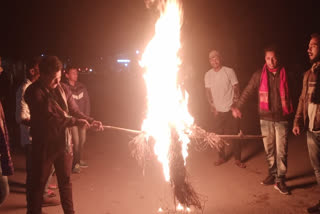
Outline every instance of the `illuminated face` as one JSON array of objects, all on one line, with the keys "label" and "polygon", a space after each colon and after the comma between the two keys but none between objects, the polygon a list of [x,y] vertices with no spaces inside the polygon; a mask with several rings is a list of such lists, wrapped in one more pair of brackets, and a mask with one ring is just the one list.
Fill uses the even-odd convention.
[{"label": "illuminated face", "polygon": [[55,89],[58,85],[60,83],[61,77],[61,70],[58,71],[54,73],[52,73],[47,76],[42,75],[41,78],[43,78],[43,81],[46,87],[50,89]]},{"label": "illuminated face", "polygon": [[66,76],[70,81],[76,82],[78,79],[78,73],[77,69],[70,69],[68,73],[67,72]]},{"label": "illuminated face", "polygon": [[209,61],[213,69],[217,71],[221,68],[221,59],[220,54],[216,51],[212,51],[211,53],[210,51],[209,57]]},{"label": "illuminated face", "polygon": [[269,69],[273,69],[277,68],[278,64],[278,60],[274,51],[267,51],[265,54],[265,61]]},{"label": "illuminated face", "polygon": [[316,38],[312,38],[309,43],[308,50],[307,50],[310,61],[312,63],[316,61],[320,58],[320,53],[319,42]]}]

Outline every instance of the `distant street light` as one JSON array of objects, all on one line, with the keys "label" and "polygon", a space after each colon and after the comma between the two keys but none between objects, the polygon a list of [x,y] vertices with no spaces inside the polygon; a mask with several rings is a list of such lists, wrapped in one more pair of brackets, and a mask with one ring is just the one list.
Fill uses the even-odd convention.
[{"label": "distant street light", "polygon": [[118,59],[117,62],[120,63],[130,63],[130,60],[128,59]]}]

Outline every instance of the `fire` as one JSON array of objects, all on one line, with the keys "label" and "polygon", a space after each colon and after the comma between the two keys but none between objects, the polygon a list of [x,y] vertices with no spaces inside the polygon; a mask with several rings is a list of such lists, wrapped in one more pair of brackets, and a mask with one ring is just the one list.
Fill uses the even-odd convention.
[{"label": "fire", "polygon": [[179,211],[184,210],[183,206],[180,204],[178,204],[177,209]]},{"label": "fire", "polygon": [[[176,209],[179,213],[183,211],[183,213],[187,213],[185,212],[190,213],[191,211],[192,210],[188,207],[185,208],[179,203],[176,208]],[[165,211],[161,208],[159,208],[158,211],[158,213],[162,213]]]},{"label": "fire", "polygon": [[191,209],[187,207],[185,208],[179,203],[176,209],[178,211],[192,212],[191,211]]},{"label": "fire", "polygon": [[140,61],[140,65],[145,68],[144,79],[146,84],[147,90],[148,109],[146,118],[143,123],[142,130],[155,140],[155,144],[154,151],[158,159],[162,164],[166,181],[170,181],[170,176],[168,154],[171,142],[172,128],[179,135],[179,139],[182,143],[184,164],[188,155],[187,150],[187,146],[190,141],[188,134],[190,134],[190,128],[194,121],[193,117],[188,113],[188,97],[187,93],[183,91],[179,85],[177,80],[179,68],[181,61],[178,54],[181,47],[180,38],[180,32],[182,21],[182,9],[178,0],[160,0],[160,17],[157,21],[155,27],[155,35],[147,46],[142,56],[142,60]]}]

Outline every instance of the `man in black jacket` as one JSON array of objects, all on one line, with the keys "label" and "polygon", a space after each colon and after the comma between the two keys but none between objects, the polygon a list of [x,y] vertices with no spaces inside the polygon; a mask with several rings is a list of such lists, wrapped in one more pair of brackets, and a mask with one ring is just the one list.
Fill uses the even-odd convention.
[{"label": "man in black jacket", "polygon": [[92,126],[99,130],[103,130],[101,122],[96,121],[80,112],[77,107],[68,88],[64,88],[60,85],[62,64],[58,58],[54,56],[47,56],[39,63],[40,74],[40,78],[34,83],[27,88],[25,95],[25,99],[30,109],[31,121],[30,119],[31,133],[33,139],[32,158],[32,167],[31,204],[28,208],[28,214],[41,214],[42,197],[46,182],[50,173],[52,164],[54,165],[57,177],[60,195],[61,203],[65,214],[74,214],[72,195],[71,173],[72,161],[72,147],[70,127],[75,126]]}]

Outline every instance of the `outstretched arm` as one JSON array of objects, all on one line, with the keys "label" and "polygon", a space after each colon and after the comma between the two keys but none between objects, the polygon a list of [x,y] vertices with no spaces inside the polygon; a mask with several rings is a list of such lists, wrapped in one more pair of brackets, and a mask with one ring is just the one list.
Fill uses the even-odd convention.
[{"label": "outstretched arm", "polygon": [[252,76],[248,84],[243,91],[238,101],[235,106],[236,107],[240,109],[247,101],[252,94],[255,94],[253,93],[258,91],[257,90],[260,84],[260,79],[261,73],[259,72],[255,72]]},{"label": "outstretched arm", "polygon": [[[261,73],[257,72],[253,74],[248,84],[240,96],[240,91],[239,87],[235,85],[234,90],[234,102],[232,108],[232,113],[235,118],[241,118],[242,116],[240,109],[248,99],[257,89],[259,85],[260,79],[260,74]],[[236,97],[239,96],[238,98]]]}]

